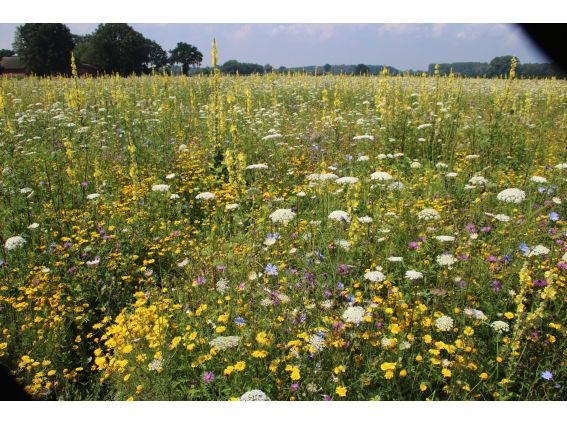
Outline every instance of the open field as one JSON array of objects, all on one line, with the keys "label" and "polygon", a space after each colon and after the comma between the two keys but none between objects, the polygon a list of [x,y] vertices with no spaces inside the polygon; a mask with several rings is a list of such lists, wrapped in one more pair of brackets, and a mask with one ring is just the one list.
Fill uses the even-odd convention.
[{"label": "open field", "polygon": [[8,366],[35,399],[231,400],[255,388],[273,400],[558,400],[566,399],[567,167],[567,83],[559,80],[463,79],[448,77],[377,77],[278,75],[231,77],[215,74],[208,77],[53,78],[0,79],[0,363]]}]

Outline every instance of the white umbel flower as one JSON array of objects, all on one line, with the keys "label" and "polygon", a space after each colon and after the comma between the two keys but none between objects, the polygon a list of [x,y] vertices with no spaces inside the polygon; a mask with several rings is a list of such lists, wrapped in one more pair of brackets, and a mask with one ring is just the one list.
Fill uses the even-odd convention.
[{"label": "white umbel flower", "polygon": [[31,230],[35,229],[39,227],[39,223],[35,222],[31,224],[27,227],[27,228]]},{"label": "white umbel flower", "polygon": [[370,175],[371,180],[383,181],[388,181],[393,179],[393,178],[389,173],[380,171],[379,171],[372,173],[371,176]]},{"label": "white umbel flower", "polygon": [[274,223],[280,223],[287,224],[291,221],[296,217],[296,213],[295,213],[290,209],[277,209],[277,210],[270,214],[269,217],[272,221]]},{"label": "white umbel flower", "polygon": [[351,184],[355,184],[359,182],[359,180],[357,177],[353,177],[347,176],[346,177],[342,177],[337,179],[336,182],[338,184],[344,185]]},{"label": "white umbel flower", "polygon": [[220,294],[224,294],[229,287],[229,281],[225,278],[220,278],[216,283],[216,289]]},{"label": "white umbel flower", "polygon": [[244,393],[240,398],[240,401],[270,401],[270,399],[263,391],[256,389]]},{"label": "white umbel flower", "polygon": [[365,140],[374,141],[374,136],[370,135],[360,135],[358,136],[354,136],[352,140],[355,141],[361,140]]},{"label": "white umbel flower", "polygon": [[413,270],[409,270],[405,272],[405,278],[413,281],[414,280],[420,279],[423,278],[423,274],[420,272]]},{"label": "white umbel flower", "polygon": [[454,236],[444,235],[438,235],[440,236],[436,236],[435,239],[441,242],[451,242],[455,240],[455,238]]},{"label": "white umbel flower", "polygon": [[364,217],[358,217],[358,221],[362,224],[367,224],[372,223],[373,219],[371,217],[367,216],[362,216]]},{"label": "white umbel flower", "polygon": [[567,169],[567,163],[560,163],[555,166],[555,169],[564,170],[562,169]]},{"label": "white umbel flower", "polygon": [[230,348],[237,347],[240,342],[240,336],[221,336],[213,339],[214,340],[209,341],[209,345],[214,348],[220,351]]},{"label": "white umbel flower", "polygon": [[469,179],[469,184],[473,185],[478,186],[486,185],[488,182],[488,180],[482,176],[477,176],[479,175],[475,176],[474,176]]},{"label": "white umbel flower", "polygon": [[525,192],[519,189],[515,188],[510,188],[502,191],[497,195],[497,199],[503,202],[510,203],[518,204],[522,202],[526,198]]},{"label": "white umbel flower", "polygon": [[453,327],[454,322],[452,318],[444,315],[436,319],[435,324],[436,328],[440,331],[446,332],[450,331]]},{"label": "white umbel flower", "polygon": [[415,169],[421,168],[422,164],[417,161],[413,161],[410,165],[410,168]]},{"label": "white umbel flower", "polygon": [[385,275],[380,271],[378,271],[374,270],[376,271],[371,271],[364,274],[364,278],[372,282],[381,282],[385,280]]},{"label": "white umbel flower", "polygon": [[330,219],[339,222],[343,221],[347,223],[351,223],[351,218],[349,214],[347,212],[340,210],[335,210],[330,213],[328,217]]},{"label": "white umbel flower", "polygon": [[451,266],[456,263],[456,261],[455,257],[451,254],[443,254],[438,256],[437,256],[436,260],[437,262],[440,266],[444,266],[449,268],[453,267]]},{"label": "white umbel flower", "polygon": [[359,323],[363,321],[366,310],[362,307],[358,306],[349,306],[344,312],[342,316],[343,320],[348,323]]},{"label": "white umbel flower", "polygon": [[231,203],[233,204],[229,204],[224,208],[228,211],[236,209],[240,206],[239,205],[238,203]]},{"label": "white umbel flower", "polygon": [[535,183],[547,183],[547,179],[544,177],[535,175],[531,177],[530,180],[531,181]]},{"label": "white umbel flower", "polygon": [[418,213],[418,219],[426,221],[438,220],[441,218],[439,213],[434,209],[430,208],[426,208],[424,209]]},{"label": "white umbel flower", "polygon": [[165,192],[169,191],[170,187],[170,185],[164,184],[155,184],[157,185],[153,185],[151,189],[155,192]]},{"label": "white umbel flower", "polygon": [[493,330],[499,333],[509,332],[509,324],[503,321],[495,321],[490,325],[493,329]]},{"label": "white umbel flower", "polygon": [[246,169],[249,170],[267,169],[269,168],[267,164],[264,164],[260,163],[258,164],[252,164],[247,166]]},{"label": "white umbel flower", "polygon": [[195,199],[202,200],[208,200],[215,199],[215,195],[213,193],[209,192],[203,192],[196,195]]},{"label": "white umbel flower", "polygon": [[86,199],[87,198],[89,200],[94,200],[100,197],[100,194],[96,193],[94,193],[87,195]]},{"label": "white umbel flower", "polygon": [[545,255],[549,254],[550,250],[546,247],[542,245],[537,245],[530,250],[527,256],[530,257],[534,256]]},{"label": "white umbel flower", "polygon": [[14,236],[7,239],[4,246],[6,250],[10,251],[21,247],[25,245],[26,241],[23,237],[19,236]]}]

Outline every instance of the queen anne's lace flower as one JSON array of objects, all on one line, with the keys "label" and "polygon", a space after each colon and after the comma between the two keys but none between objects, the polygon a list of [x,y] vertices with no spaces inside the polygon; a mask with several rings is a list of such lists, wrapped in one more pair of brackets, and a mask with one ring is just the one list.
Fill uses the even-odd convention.
[{"label": "queen anne's lace flower", "polygon": [[441,331],[447,332],[451,330],[453,327],[453,320],[451,317],[443,315],[437,319],[436,318],[435,324],[436,328]]},{"label": "queen anne's lace flower", "polygon": [[342,316],[343,320],[348,323],[358,323],[362,321],[363,321],[366,310],[362,307],[358,306],[351,306],[346,309]]},{"label": "queen anne's lace flower", "polygon": [[352,177],[348,176],[346,177],[342,177],[337,179],[336,182],[338,184],[344,185],[349,184],[355,184],[359,182],[359,179],[356,177]]},{"label": "queen anne's lace flower", "polygon": [[486,185],[488,182],[488,180],[482,176],[474,176],[469,179],[469,183],[472,185],[479,186]]},{"label": "queen anne's lace flower", "polygon": [[269,168],[268,165],[264,164],[251,164],[246,167],[247,170],[267,169]]},{"label": "queen anne's lace flower", "polygon": [[499,333],[508,332],[509,330],[509,324],[503,321],[493,321],[495,322],[491,323],[491,328],[492,326],[493,330]]},{"label": "queen anne's lace flower", "polygon": [[438,220],[441,218],[439,214],[435,209],[429,208],[425,208],[418,213],[418,219],[426,221]]},{"label": "queen anne's lace flower", "polygon": [[519,189],[515,188],[510,188],[502,191],[497,195],[497,199],[503,202],[510,203],[518,204],[522,202],[526,198],[525,192]]},{"label": "queen anne's lace flower", "polygon": [[437,257],[436,259],[437,263],[441,266],[445,266],[451,268],[451,267],[456,261],[455,257],[451,254],[443,254],[438,256]]},{"label": "queen anne's lace flower", "polygon": [[373,173],[370,175],[371,180],[384,181],[392,180],[393,178],[389,173],[385,172],[378,171]]},{"label": "queen anne's lace flower", "polygon": [[164,184],[158,184],[152,186],[152,191],[157,192],[166,192],[170,189],[170,185]]},{"label": "queen anne's lace flower", "polygon": [[270,401],[270,399],[263,391],[256,389],[244,393],[240,398],[240,401]]},{"label": "queen anne's lace flower", "polygon": [[287,224],[291,221],[296,217],[296,213],[295,213],[290,209],[278,209],[268,216],[272,221],[274,223],[280,223]]},{"label": "queen anne's lace flower", "polygon": [[385,280],[385,275],[380,271],[378,271],[374,270],[376,271],[371,271],[364,274],[364,278],[372,282],[381,282]]},{"label": "queen anne's lace flower", "polygon": [[209,192],[201,192],[203,193],[199,193],[195,198],[199,200],[210,200],[215,198],[215,196],[213,193]]},{"label": "queen anne's lace flower", "polygon": [[26,243],[26,240],[20,236],[14,236],[7,239],[4,246],[6,250],[10,251],[21,247]]},{"label": "queen anne's lace flower", "polygon": [[413,281],[419,279],[423,277],[423,274],[420,272],[413,270],[409,270],[405,272],[405,278],[406,278]]},{"label": "queen anne's lace flower", "polygon": [[347,212],[340,210],[335,210],[330,213],[328,217],[330,219],[339,222],[343,221],[347,223],[351,223],[351,218],[349,214]]},{"label": "queen anne's lace flower", "polygon": [[237,347],[240,342],[240,336],[221,336],[213,339],[214,340],[209,341],[209,345],[214,348],[220,351],[230,348]]}]

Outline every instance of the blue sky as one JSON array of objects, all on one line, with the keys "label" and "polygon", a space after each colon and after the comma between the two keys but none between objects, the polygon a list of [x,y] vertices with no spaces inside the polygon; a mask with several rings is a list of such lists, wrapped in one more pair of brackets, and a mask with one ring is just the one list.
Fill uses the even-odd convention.
[{"label": "blue sky", "polygon": [[[381,24],[306,24],[302,23],[288,24],[275,23],[255,24],[217,24],[213,23],[199,24],[144,24],[130,24],[148,38],[155,40],[167,50],[172,49],[179,40],[195,45],[205,55],[203,65],[210,65],[210,47],[213,37],[217,38],[220,64],[230,59],[277,66],[299,66],[331,64],[381,64],[393,66],[400,69],[426,69],[429,63],[471,61],[489,62],[495,56],[511,54],[518,56],[521,62],[548,62],[547,58],[539,52],[518,26],[510,24],[405,24],[401,23]],[[0,23],[0,48],[10,48],[13,41],[14,31],[18,24]],[[94,30],[98,24],[69,24],[71,31],[76,34],[87,34]]]}]

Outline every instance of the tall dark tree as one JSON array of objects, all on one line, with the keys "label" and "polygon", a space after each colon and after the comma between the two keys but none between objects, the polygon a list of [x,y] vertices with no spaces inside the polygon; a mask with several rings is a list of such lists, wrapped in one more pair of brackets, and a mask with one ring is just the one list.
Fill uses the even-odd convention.
[{"label": "tall dark tree", "polygon": [[510,72],[512,60],[513,56],[510,55],[506,56],[502,56],[496,57],[490,62],[488,67],[487,74],[489,77],[502,76],[507,76]]},{"label": "tall dark tree", "polygon": [[365,75],[369,73],[370,72],[370,68],[367,65],[363,64],[358,64],[355,69],[354,74],[357,75]]},{"label": "tall dark tree", "polygon": [[332,67],[329,63],[325,64],[323,68],[325,73],[330,73],[332,68]]},{"label": "tall dark tree", "polygon": [[0,49],[0,57],[7,57],[12,56],[16,53],[12,50],[6,49]]},{"label": "tall dark tree", "polygon": [[150,41],[145,38],[142,34],[134,30],[130,25],[121,23],[112,23],[110,24],[100,24],[87,42],[86,45],[80,55],[80,59],[85,62],[96,67],[103,73],[117,73],[124,76],[129,75],[133,73],[140,74],[146,70],[146,64],[151,61],[149,59],[151,48]]},{"label": "tall dark tree", "polygon": [[50,23],[48,24],[25,24],[17,27],[13,47],[14,51],[25,61],[31,72],[39,75],[70,74],[70,61],[71,53],[75,45],[70,30],[66,25],[58,23]]},{"label": "tall dark tree", "polygon": [[156,70],[160,70],[167,65],[168,61],[168,56],[166,51],[156,42],[152,40],[148,40],[150,48],[149,55],[149,67],[155,67]]},{"label": "tall dark tree", "polygon": [[176,47],[172,50],[170,50],[170,54],[169,63],[173,65],[173,64],[180,63],[182,66],[182,73],[188,76],[189,69],[191,66],[195,67],[200,65],[203,59],[203,55],[196,47],[184,42],[179,42]]}]

